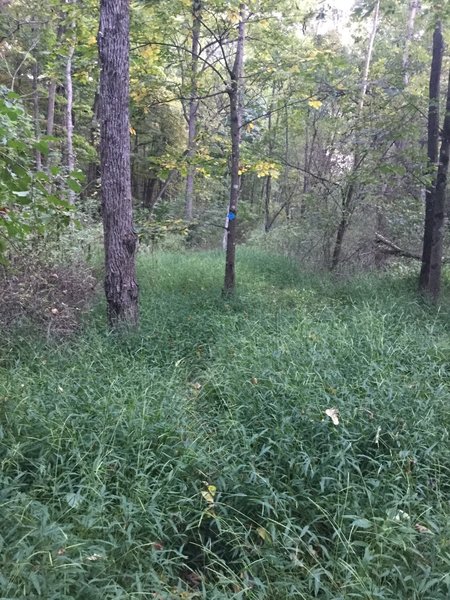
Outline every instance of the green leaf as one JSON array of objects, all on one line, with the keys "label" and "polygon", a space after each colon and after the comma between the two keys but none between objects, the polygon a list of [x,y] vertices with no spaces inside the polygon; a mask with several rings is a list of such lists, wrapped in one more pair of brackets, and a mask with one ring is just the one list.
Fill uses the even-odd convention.
[{"label": "green leaf", "polygon": [[82,189],[80,185],[76,180],[69,178],[67,180],[67,185],[70,189],[76,193],[80,193]]},{"label": "green leaf", "polygon": [[367,529],[371,527],[372,526],[372,522],[364,518],[359,518],[355,520],[351,523],[351,527],[358,528]]}]

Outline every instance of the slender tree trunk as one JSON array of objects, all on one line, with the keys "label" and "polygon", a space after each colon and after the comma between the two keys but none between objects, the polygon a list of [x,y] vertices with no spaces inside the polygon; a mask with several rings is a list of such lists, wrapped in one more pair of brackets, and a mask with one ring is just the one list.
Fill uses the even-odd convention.
[{"label": "slender tree trunk", "polygon": [[138,288],[136,282],[135,257],[137,244],[137,236],[133,226],[132,211],[130,154],[129,111],[129,0],[100,0],[100,24],[98,36],[99,55],[101,68],[100,80],[101,162],[101,186],[105,253],[105,288],[109,323],[112,327],[137,325],[138,320]]},{"label": "slender tree trunk", "polygon": [[47,119],[47,123],[46,132],[48,136],[53,136],[54,130],[55,111],[56,97],[56,92],[57,86],[56,82],[52,80],[49,84],[48,91]]},{"label": "slender tree trunk", "polygon": [[[38,84],[39,68],[38,64],[36,60],[33,66],[33,104],[34,120],[35,136],[37,141],[39,141],[41,135],[40,118],[40,112],[39,93]],[[35,153],[36,165],[36,170],[39,171],[42,169],[42,157],[41,152],[37,149]]]},{"label": "slender tree trunk", "polygon": [[[74,38],[69,47],[66,62],[65,80],[66,94],[66,112],[65,116],[66,126],[66,140],[67,162],[67,171],[69,175],[75,170],[75,156],[73,144],[73,93],[72,70],[72,64],[75,47],[75,42]],[[68,191],[68,198],[70,205],[75,203],[75,192],[69,188]],[[73,0],[66,0],[69,4],[73,4]]]},{"label": "slender tree trunk", "polygon": [[430,173],[432,179],[426,189],[425,202],[425,215],[422,260],[422,264],[419,282],[419,289],[424,291],[429,289],[431,266],[431,253],[433,241],[433,215],[434,193],[436,185],[436,177],[439,147],[439,125],[440,113],[439,108],[440,86],[444,45],[441,24],[439,21],[436,25],[433,37],[433,41],[432,60],[429,87],[428,130],[428,162]]},{"label": "slender tree trunk", "polygon": [[341,219],[339,223],[332,257],[331,270],[335,270],[339,263],[342,253],[344,239],[349,223],[351,212],[351,208],[354,192],[354,184],[351,183],[343,196],[342,201]]},{"label": "slender tree trunk", "polygon": [[360,97],[358,108],[358,118],[361,117],[364,106],[368,85],[370,68],[376,35],[378,29],[379,21],[380,0],[377,0],[376,4],[375,4],[371,31],[369,39],[369,44],[364,67]]},{"label": "slender tree trunk", "polygon": [[[90,128],[90,134],[89,139],[91,146],[95,148],[97,154],[98,152],[98,136],[99,114],[99,92],[97,88],[94,98]],[[99,176],[99,166],[98,157],[96,153],[97,160],[94,160],[89,163],[87,169],[85,189],[83,193],[84,197],[89,197],[90,194],[94,192],[96,187]]]},{"label": "slender tree trunk", "polygon": [[410,48],[413,38],[415,25],[415,21],[419,4],[419,0],[410,0],[408,12],[408,20],[405,44],[404,49],[402,60],[403,74],[403,81],[405,88],[409,84],[410,68]]},{"label": "slender tree trunk", "polygon": [[230,76],[231,80],[228,92],[230,101],[231,135],[232,150],[231,161],[231,181],[230,198],[227,222],[226,262],[224,284],[224,294],[234,294],[235,286],[235,264],[236,242],[237,211],[240,192],[240,149],[242,122],[243,80],[243,70],[247,11],[245,3],[240,4],[240,20],[238,28],[238,37],[234,64]]},{"label": "slender tree trunk", "polygon": [[[266,233],[270,230],[270,212],[272,189],[272,178],[270,174],[266,176],[266,179],[264,189],[264,229]],[[272,96],[269,109],[268,122],[268,143],[267,156],[269,160],[272,158],[273,151],[272,128],[272,115],[275,92],[275,82],[272,87]]]},{"label": "slender tree trunk", "polygon": [[446,212],[446,200],[447,180],[449,164],[450,138],[450,70],[449,72],[445,117],[441,136],[442,138],[439,156],[439,161],[433,205],[433,236],[430,257],[430,271],[428,289],[429,294],[434,301],[438,300],[441,284],[441,276],[443,253],[443,243]]},{"label": "slender tree trunk", "polygon": [[[362,162],[358,146],[356,146],[353,158],[353,166],[351,175],[352,181],[348,187],[342,202],[340,220],[337,231],[331,266],[332,271],[338,266],[342,252],[344,238],[350,223],[350,216],[352,212],[352,208],[353,200],[356,195],[356,187],[355,178],[358,170]],[[358,107],[357,122],[360,123],[363,117],[363,112],[368,85],[370,69],[376,36],[379,24],[380,0],[377,0],[374,9],[371,33],[370,33],[368,49],[364,66],[359,102]]]},{"label": "slender tree trunk", "polygon": [[188,121],[188,151],[187,155],[188,161],[188,171],[186,183],[185,200],[185,217],[187,221],[191,221],[193,216],[193,203],[195,176],[196,170],[194,165],[190,164],[196,152],[197,121],[199,105],[198,94],[198,68],[200,45],[201,11],[201,0],[193,0],[192,5],[193,20],[192,35],[191,83],[191,93],[189,102]]},{"label": "slender tree trunk", "polygon": [[271,224],[270,213],[271,195],[272,183],[272,179],[271,175],[266,176],[265,185],[264,204],[265,210],[264,229],[266,233],[269,232]]}]

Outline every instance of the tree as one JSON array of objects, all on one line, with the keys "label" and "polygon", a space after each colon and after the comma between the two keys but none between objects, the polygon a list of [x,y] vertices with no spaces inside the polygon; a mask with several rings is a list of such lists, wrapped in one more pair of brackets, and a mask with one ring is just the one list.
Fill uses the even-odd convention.
[{"label": "tree", "polygon": [[232,147],[231,162],[231,177],[230,198],[227,221],[226,265],[225,269],[224,290],[225,294],[233,294],[235,287],[236,220],[240,191],[240,153],[242,122],[243,71],[246,24],[246,5],[241,3],[235,59],[230,74],[230,85],[228,91],[230,102],[231,140]]},{"label": "tree", "polygon": [[445,217],[446,201],[447,180],[449,164],[450,140],[450,70],[448,82],[445,117],[441,135],[441,143],[436,183],[434,192],[433,211],[433,238],[431,250],[430,263],[429,291],[431,296],[434,301],[438,299],[441,286],[441,276],[443,256],[443,248]]},{"label": "tree", "polygon": [[426,292],[430,290],[431,260],[431,253],[433,244],[434,216],[434,205],[437,167],[439,152],[439,115],[440,85],[444,45],[441,22],[437,21],[435,28],[433,38],[432,58],[429,87],[428,130],[428,141],[427,150],[430,181],[427,186],[425,202],[425,216],[421,272],[419,280],[419,289]]},{"label": "tree", "polygon": [[[188,113],[188,142],[187,159],[192,159],[195,153],[195,140],[197,132],[197,122],[199,106],[197,78],[198,76],[198,68],[200,44],[201,14],[201,0],[193,0],[192,5],[193,20],[192,33],[191,81],[191,86]],[[188,170],[186,182],[185,201],[185,217],[187,221],[191,221],[193,214],[193,200],[195,176],[195,165],[188,164]]]},{"label": "tree", "polygon": [[138,292],[135,269],[135,258],[137,243],[137,236],[133,227],[131,186],[129,112],[129,0],[101,0],[100,9],[100,25],[98,35],[98,42],[101,71],[100,80],[100,108],[101,138],[100,145],[102,213],[104,232],[105,262],[105,290],[107,302],[108,321],[112,327],[136,325],[138,320]]}]

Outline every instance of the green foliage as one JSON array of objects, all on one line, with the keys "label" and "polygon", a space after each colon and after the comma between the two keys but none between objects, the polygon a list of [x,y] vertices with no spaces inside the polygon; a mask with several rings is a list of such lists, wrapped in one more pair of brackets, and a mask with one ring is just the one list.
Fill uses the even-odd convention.
[{"label": "green foliage", "polygon": [[[41,138],[38,142],[34,141],[30,120],[16,94],[4,91],[0,96],[0,135],[3,147],[0,153],[0,257],[4,258],[4,254],[10,244],[26,238],[34,234],[50,233],[52,227],[56,228],[69,223],[72,208],[65,199],[51,192],[55,179],[60,173],[60,169],[53,169],[50,174],[42,171],[36,172],[33,163],[36,150],[44,155],[48,154],[51,138]],[[75,173],[65,179],[70,188],[78,191],[79,185],[77,179],[82,175]]]},{"label": "green foliage", "polygon": [[[142,329],[127,340],[104,332],[102,315],[81,338],[62,344],[43,344],[25,337],[9,343],[1,359],[0,497],[2,554],[1,595],[8,598],[83,600],[151,597],[175,600],[285,600],[289,598],[332,600],[447,600],[450,592],[449,466],[448,305],[438,313],[411,300],[412,277],[363,278],[335,286],[328,280],[303,275],[287,260],[243,249],[239,253],[240,297],[230,302],[220,299],[222,254],[150,255],[141,258]],[[340,424],[334,425],[324,411],[337,407]]]}]

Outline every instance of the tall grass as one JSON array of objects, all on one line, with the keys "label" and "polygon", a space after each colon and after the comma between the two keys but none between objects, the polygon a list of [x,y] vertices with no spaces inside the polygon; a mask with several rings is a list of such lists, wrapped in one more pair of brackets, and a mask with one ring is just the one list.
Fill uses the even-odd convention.
[{"label": "tall grass", "polygon": [[[342,283],[303,274],[289,261],[256,251],[239,251],[239,294],[235,300],[221,299],[222,255],[206,254],[141,256],[140,270],[142,317],[141,331],[125,339],[104,332],[102,306],[97,307],[83,335],[70,341],[45,343],[25,336],[3,344],[0,365],[0,516],[0,598],[77,600],[132,599],[207,599],[442,600],[450,598],[449,312],[445,306],[440,312],[417,302],[409,277],[360,278]],[[338,426],[324,413],[329,407],[340,410]]]}]

